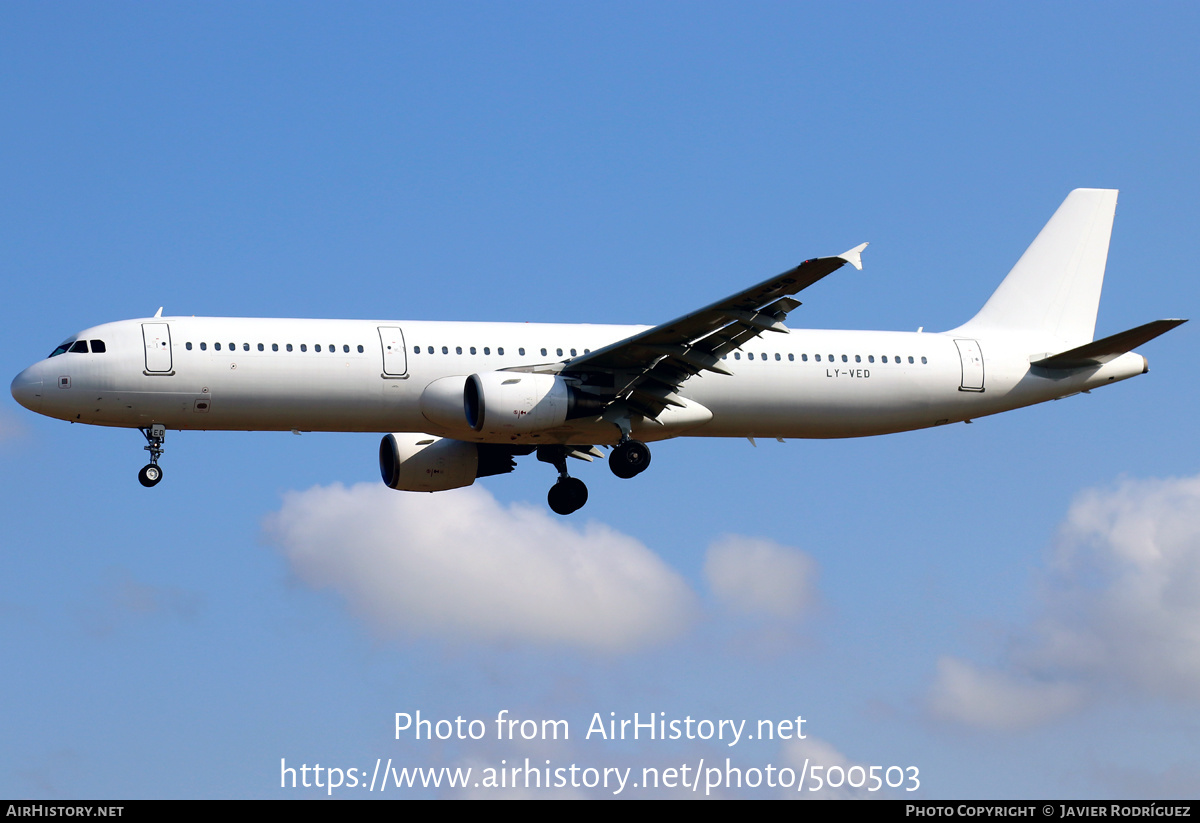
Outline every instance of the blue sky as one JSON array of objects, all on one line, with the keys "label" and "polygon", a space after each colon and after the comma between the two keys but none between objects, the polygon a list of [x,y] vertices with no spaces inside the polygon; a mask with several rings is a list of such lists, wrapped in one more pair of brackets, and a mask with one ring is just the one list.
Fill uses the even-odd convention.
[{"label": "blue sky", "polygon": [[[1200,785],[1200,469],[1194,425],[1196,332],[1190,324],[1144,347],[1150,374],[1095,393],[954,427],[857,441],[765,443],[683,440],[656,445],[650,472],[625,483],[600,464],[577,471],[592,490],[587,508],[561,521],[543,505],[553,470],[526,458],[515,472],[445,496],[403,495],[378,484],[375,435],[171,433],[159,488],[137,485],[143,443],[137,432],[70,426],[0,400],[0,484],[6,504],[0,589],[0,796],[59,797],[325,797],[325,789],[280,789],[280,765],[486,767],[529,757],[560,765],[660,767],[733,758],[736,765],[918,766],[921,798],[1193,796]],[[1072,187],[1121,188],[1097,333],[1108,334],[1161,317],[1195,317],[1200,291],[1195,274],[1200,12],[1193,4],[710,4],[5,4],[0,10],[1,371],[11,377],[77,329],[115,319],[166,314],[660,323],[812,257],[871,241],[863,273],[843,270],[808,290],[790,326],[946,330],[973,315]],[[594,712],[738,720],[805,718],[806,741],[585,741]],[[394,713],[491,720],[505,708],[514,718],[569,720],[570,742],[395,740]]]}]

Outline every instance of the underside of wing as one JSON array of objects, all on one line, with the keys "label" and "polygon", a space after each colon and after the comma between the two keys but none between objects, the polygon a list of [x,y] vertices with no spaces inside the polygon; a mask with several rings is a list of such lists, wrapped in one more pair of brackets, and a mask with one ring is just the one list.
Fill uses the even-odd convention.
[{"label": "underside of wing", "polygon": [[721,358],[765,332],[788,332],[783,323],[789,312],[802,304],[792,296],[848,263],[861,270],[861,254],[866,242],[839,256],[811,259],[777,276],[703,308],[565,363],[560,374],[578,379],[582,387],[606,406],[622,400],[629,410],[653,421],[668,406],[683,407],[686,402],[676,394],[686,380],[705,371],[729,374],[720,364]]}]

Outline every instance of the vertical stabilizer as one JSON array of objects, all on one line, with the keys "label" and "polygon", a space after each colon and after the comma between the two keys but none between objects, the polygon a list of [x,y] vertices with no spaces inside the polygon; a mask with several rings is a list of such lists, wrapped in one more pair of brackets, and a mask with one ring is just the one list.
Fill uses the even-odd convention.
[{"label": "vertical stabilizer", "polygon": [[958,331],[978,336],[989,331],[1028,331],[1051,335],[1071,347],[1092,342],[1118,193],[1115,189],[1077,189],[1071,192],[978,314]]}]

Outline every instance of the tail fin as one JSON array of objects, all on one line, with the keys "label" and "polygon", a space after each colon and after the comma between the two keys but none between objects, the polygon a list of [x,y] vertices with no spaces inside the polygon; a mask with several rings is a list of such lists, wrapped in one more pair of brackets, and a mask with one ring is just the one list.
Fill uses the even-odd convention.
[{"label": "tail fin", "polygon": [[1051,335],[1070,347],[1092,342],[1118,194],[1117,190],[1097,189],[1075,189],[1065,200],[980,311],[958,331],[978,336],[987,331],[1028,331]]}]

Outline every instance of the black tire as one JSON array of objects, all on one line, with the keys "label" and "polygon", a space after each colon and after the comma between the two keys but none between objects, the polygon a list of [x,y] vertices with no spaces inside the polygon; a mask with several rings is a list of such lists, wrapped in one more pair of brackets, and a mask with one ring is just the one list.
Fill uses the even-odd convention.
[{"label": "black tire", "polygon": [[588,492],[585,484],[577,478],[566,478],[557,482],[549,491],[547,498],[549,507],[556,513],[562,515],[568,515],[583,507],[588,498]]},{"label": "black tire", "polygon": [[610,469],[618,478],[629,479],[641,473],[649,466],[651,458],[650,451],[646,445],[640,441],[630,439],[615,447],[610,455],[609,462]]},{"label": "black tire", "polygon": [[141,485],[148,488],[156,485],[162,480],[162,469],[156,464],[148,464],[139,471],[138,478]]}]

